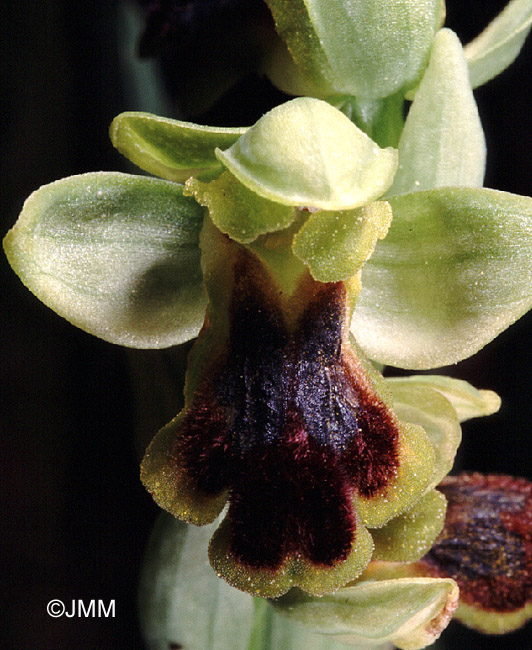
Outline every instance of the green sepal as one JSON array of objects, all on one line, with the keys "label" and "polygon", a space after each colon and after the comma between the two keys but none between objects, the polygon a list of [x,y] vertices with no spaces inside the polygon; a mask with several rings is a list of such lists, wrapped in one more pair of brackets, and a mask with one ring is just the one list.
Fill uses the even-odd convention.
[{"label": "green sepal", "polygon": [[473,418],[490,415],[497,412],[501,405],[501,399],[494,391],[482,389],[477,389],[466,381],[440,375],[428,375],[424,374],[400,378],[388,378],[388,383],[393,393],[394,387],[400,387],[407,390],[413,386],[425,387],[435,390],[442,394],[452,405],[460,422]]},{"label": "green sepal", "polygon": [[249,189],[232,174],[226,171],[213,181],[205,183],[193,178],[186,182],[186,193],[194,196],[199,203],[208,208],[211,219],[220,230],[236,241],[243,243],[250,243],[261,235],[287,228],[296,219],[296,209],[292,207],[281,205],[264,198]]},{"label": "green sepal", "polygon": [[277,610],[291,620],[301,622],[313,630],[336,640],[356,646],[376,647],[391,641],[395,646],[404,650],[418,650],[434,642],[448,623],[458,601],[458,589],[454,580],[412,577],[380,580],[376,574],[364,579],[365,574],[357,582],[334,593],[318,599],[294,590],[273,603]]},{"label": "green sepal", "polygon": [[298,206],[337,210],[353,209],[376,199],[390,187],[397,165],[397,152],[391,148],[381,149],[343,114],[326,102],[310,98],[298,98],[276,107],[267,113],[232,146],[224,151],[217,149],[216,154],[223,165],[249,189],[264,198],[288,206]]},{"label": "green sepal", "polygon": [[434,541],[441,531],[445,522],[446,500],[442,493],[432,489],[413,508],[405,514],[392,520],[384,528],[370,530],[376,548],[371,559],[395,562],[411,562],[419,559],[429,551]]},{"label": "green sepal", "polygon": [[392,219],[392,212],[389,203],[380,201],[353,210],[345,211],[322,211],[312,214],[294,237],[293,244],[293,251],[308,267],[314,279],[323,282],[335,282],[345,280],[356,274],[371,255],[378,239],[385,237]]},{"label": "green sepal", "polygon": [[209,177],[221,172],[222,168],[213,151],[218,147],[224,149],[231,146],[246,130],[246,128],[228,128],[204,126],[141,112],[125,112],[114,118],[110,128],[110,137],[113,144],[126,158],[145,171],[172,181],[184,181],[191,176]]},{"label": "green sepal", "polygon": [[512,0],[494,20],[486,27],[484,31],[465,47],[465,52],[468,62],[472,88],[480,86],[504,71],[517,57],[530,31],[532,24],[532,5],[530,0]]},{"label": "green sepal", "polygon": [[[330,0],[325,3],[318,0],[266,0],[275,20],[277,31],[285,42],[305,84],[314,89],[313,96],[325,97],[334,94],[344,94],[370,98],[385,97],[413,84],[421,74],[427,60],[435,30],[441,18],[441,6],[438,0],[393,0],[383,3],[378,0],[368,0],[362,3],[355,0]],[[283,90],[295,94],[300,93],[301,83],[294,74],[284,78]],[[294,87],[286,82],[296,77]],[[272,80],[276,81],[275,69]]]},{"label": "green sepal", "polygon": [[476,104],[469,81],[468,68],[463,49],[457,36],[450,29],[442,29],[436,35],[429,63],[408,114],[399,142],[399,167],[387,196],[392,196],[409,192],[448,186],[482,186],[485,167],[486,149],[483,131]]},{"label": "green sepal", "polygon": [[394,411],[402,420],[422,426],[428,436],[435,453],[434,473],[427,489],[431,490],[439,484],[452,468],[458,447],[461,441],[462,435],[458,417],[450,402],[438,391],[427,385],[419,385],[402,378],[389,378],[387,382],[394,398]]},{"label": "green sepal", "polygon": [[356,305],[352,322],[352,332],[367,356],[385,364],[408,368],[426,369],[454,363],[475,353],[532,307],[532,199],[493,190],[474,188],[444,188],[390,198],[394,217],[386,239],[377,243],[374,253],[362,270],[362,290]]},{"label": "green sepal", "polygon": [[206,307],[200,264],[199,235],[203,220],[203,209],[193,200],[182,195],[182,186],[166,181],[112,172],[97,172],[66,178],[42,187],[27,199],[19,219],[4,241],[5,252],[12,267],[27,287],[44,303],[76,326],[109,342],[140,348],[162,348],[178,344],[196,336],[202,324]]}]

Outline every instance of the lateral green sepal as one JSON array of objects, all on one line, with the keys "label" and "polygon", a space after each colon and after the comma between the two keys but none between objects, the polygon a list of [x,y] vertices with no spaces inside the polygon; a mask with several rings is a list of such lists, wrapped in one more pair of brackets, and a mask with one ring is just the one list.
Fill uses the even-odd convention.
[{"label": "lateral green sepal", "polygon": [[204,291],[200,263],[199,237],[204,211],[194,200],[183,196],[181,185],[162,180],[111,172],[97,172],[66,178],[42,187],[28,198],[17,223],[4,239],[4,248],[10,264],[24,283],[41,301],[75,325],[110,342],[137,348],[162,348],[178,344],[196,336],[202,324],[207,303]]},{"label": "lateral green sepal", "polygon": [[382,363],[407,368],[427,369],[452,364],[475,353],[532,307],[532,199],[494,190],[475,188],[442,188],[390,198],[394,218],[386,238],[378,242],[373,254],[362,270],[362,290],[354,311],[351,330],[367,356]]}]

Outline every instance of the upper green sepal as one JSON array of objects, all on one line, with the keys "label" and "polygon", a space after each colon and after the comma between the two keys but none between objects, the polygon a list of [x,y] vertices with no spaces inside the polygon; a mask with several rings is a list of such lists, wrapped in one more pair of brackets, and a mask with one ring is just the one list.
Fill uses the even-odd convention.
[{"label": "upper green sepal", "polygon": [[223,165],[249,189],[266,199],[288,206],[300,206],[336,210],[353,209],[377,199],[390,187],[397,167],[397,151],[391,148],[381,149],[343,114],[325,101],[309,98],[298,98],[276,107],[266,114],[227,150],[216,149],[216,155]]},{"label": "upper green sepal", "polygon": [[184,181],[191,176],[207,177],[221,172],[222,168],[213,151],[218,147],[224,149],[231,146],[246,130],[246,128],[228,128],[204,126],[141,112],[126,112],[115,117],[110,128],[110,135],[113,145],[127,158],[143,170],[160,177],[175,181]]},{"label": "upper green sepal", "polygon": [[278,61],[272,60],[266,72],[286,91],[293,94],[312,88],[314,96],[325,97],[335,94],[342,94],[373,98],[385,97],[415,83],[426,64],[433,37],[441,18],[441,3],[437,0],[364,0],[329,0],[325,2],[318,0],[266,0],[272,12],[278,32],[287,45],[298,72],[280,77],[275,65]]},{"label": "upper green sepal", "polygon": [[484,136],[476,104],[469,81],[468,68],[463,49],[457,36],[450,29],[441,29],[435,37],[429,63],[416,93],[399,140],[399,168],[387,196],[447,186],[482,186],[484,176],[486,152]]},{"label": "upper green sepal", "polygon": [[362,270],[362,290],[354,311],[352,330],[357,341],[368,356],[388,365],[422,369],[452,364],[475,353],[532,307],[532,199],[494,190],[475,188],[442,188],[393,197],[390,201],[394,217],[386,239],[378,242],[373,254]]},{"label": "upper green sepal", "polygon": [[12,267],[27,287],[43,302],[59,314],[82,329],[113,343],[140,348],[160,348],[178,344],[196,336],[203,321],[206,305],[200,265],[199,234],[203,219],[203,210],[193,199],[182,196],[182,186],[172,182],[112,172],[96,172],[66,178],[42,187],[27,199],[19,219],[4,241],[5,252]]},{"label": "upper green sepal", "polygon": [[471,84],[473,88],[480,86],[499,74],[507,68],[517,57],[530,31],[532,24],[532,3],[528,0],[512,0],[496,18],[487,26],[483,32],[466,46],[465,51],[469,66]]}]

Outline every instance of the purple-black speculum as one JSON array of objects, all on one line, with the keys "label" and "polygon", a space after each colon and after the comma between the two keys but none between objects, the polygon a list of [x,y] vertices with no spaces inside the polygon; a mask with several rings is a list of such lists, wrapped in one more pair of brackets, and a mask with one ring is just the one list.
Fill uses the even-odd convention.
[{"label": "purple-black speculum", "polygon": [[281,297],[267,289],[254,269],[236,267],[230,305],[229,339],[200,382],[181,423],[178,446],[184,470],[197,491],[207,497],[229,490],[230,552],[237,561],[251,568],[276,570],[288,556],[302,556],[315,565],[332,566],[346,559],[351,551],[357,528],[352,496],[370,497],[382,490],[394,479],[399,462],[399,433],[395,419],[373,389],[347,339],[346,290],[343,283],[321,284],[308,277],[302,292],[306,298],[294,323],[287,325]]}]

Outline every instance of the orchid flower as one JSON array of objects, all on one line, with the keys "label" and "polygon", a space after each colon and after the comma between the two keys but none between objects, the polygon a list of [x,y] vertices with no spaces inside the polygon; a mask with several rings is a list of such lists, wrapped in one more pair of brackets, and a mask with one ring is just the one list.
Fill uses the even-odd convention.
[{"label": "orchid flower", "polygon": [[[267,68],[274,81],[293,94],[309,94],[274,108],[249,128],[214,128],[142,113],[122,113],[111,124],[111,140],[120,152],[145,171],[163,178],[99,172],[63,179],[37,190],[27,201],[18,222],[4,240],[8,259],[27,287],[55,311],[79,327],[111,342],[134,347],[165,348],[197,337],[188,360],[184,410],[153,439],[142,464],[141,479],[160,506],[185,522],[206,526],[227,510],[209,545],[213,569],[231,585],[257,596],[276,599],[297,586],[306,596],[285,595],[278,606],[298,615],[300,601],[327,613],[316,618],[317,629],[355,644],[372,633],[351,627],[337,634],[327,626],[335,617],[316,596],[354,594],[349,607],[399,607],[401,625],[374,633],[375,645],[392,642],[402,648],[422,648],[443,630],[458,602],[458,576],[434,569],[438,535],[445,535],[447,489],[436,490],[451,469],[465,419],[493,413],[500,407],[497,395],[436,374],[386,380],[379,371],[380,364],[424,370],[456,362],[475,353],[532,307],[532,199],[482,188],[486,146],[468,75],[482,83],[514,59],[532,21],[532,10],[518,0],[466,51],[452,31],[442,28],[444,4],[435,0],[377,3],[268,0],[282,44]],[[389,579],[378,569],[396,562],[420,566],[427,573]],[[400,607],[406,597],[416,603],[410,614]],[[341,24],[350,25],[347,49]],[[413,101],[404,121],[405,98]]]}]

